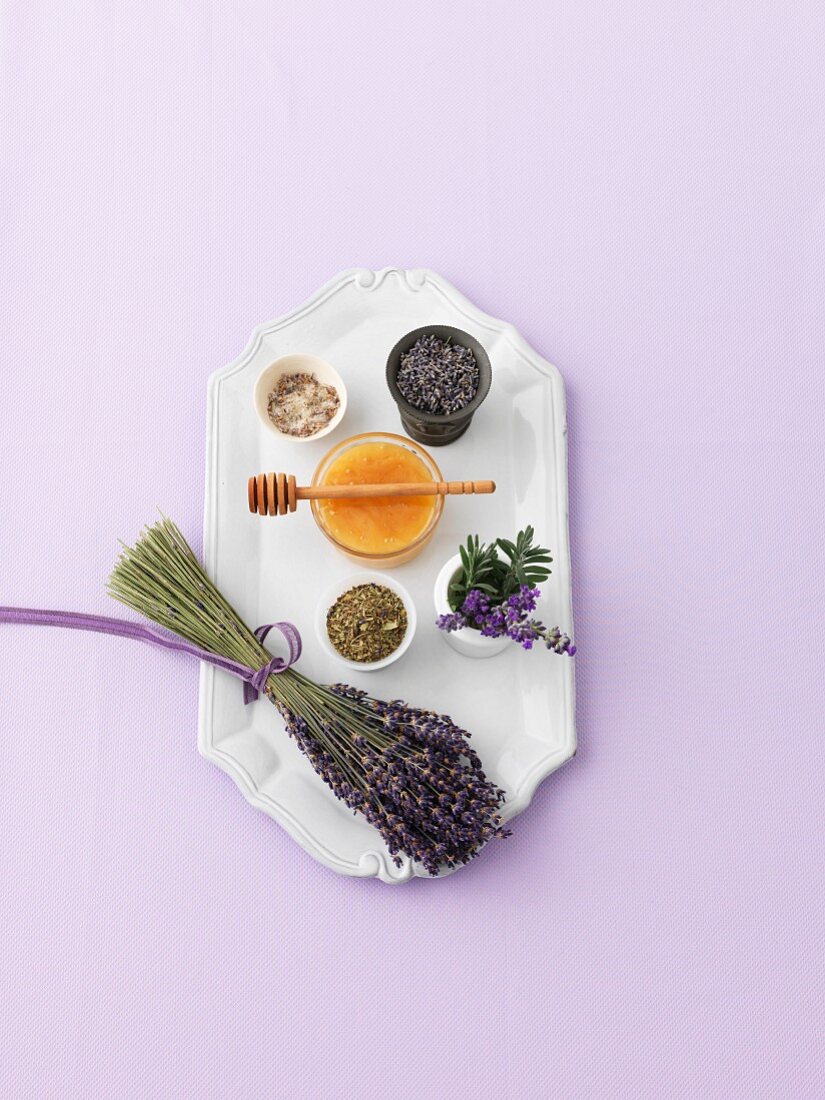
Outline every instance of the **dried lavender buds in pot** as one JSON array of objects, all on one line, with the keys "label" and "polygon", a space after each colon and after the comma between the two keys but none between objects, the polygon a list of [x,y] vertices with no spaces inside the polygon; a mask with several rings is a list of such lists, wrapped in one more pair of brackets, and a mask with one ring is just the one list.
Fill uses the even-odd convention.
[{"label": "dried lavender buds in pot", "polygon": [[314,374],[299,372],[282,375],[268,397],[267,406],[269,416],[274,425],[285,434],[301,438],[312,436],[327,426],[336,414],[340,405],[340,398],[334,387],[319,382]]},{"label": "dried lavender buds in pot", "polygon": [[459,412],[473,400],[479,388],[479,369],[473,350],[460,344],[442,340],[438,336],[425,334],[420,337],[412,347],[401,355],[396,380],[398,390],[406,401],[415,408],[432,415],[449,415]]}]

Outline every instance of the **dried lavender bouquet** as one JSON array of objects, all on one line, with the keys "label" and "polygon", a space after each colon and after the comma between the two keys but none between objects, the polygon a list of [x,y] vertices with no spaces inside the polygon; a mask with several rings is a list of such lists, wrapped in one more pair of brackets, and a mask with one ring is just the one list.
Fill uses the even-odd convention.
[{"label": "dried lavender bouquet", "polygon": [[[466,741],[470,735],[456,726],[449,717],[406,705],[401,700],[382,701],[344,684],[318,685],[292,668],[268,676],[263,691],[283,716],[288,732],[335,795],[379,830],[397,866],[403,853],[421,864],[431,874],[469,862],[489,839],[507,835],[499,815],[504,792],[486,778],[479,758]],[[165,518],[145,530],[133,548],[125,546],[108,582],[113,598],[203,649],[254,669],[264,666],[271,656],[213,584],[174,522]]]}]

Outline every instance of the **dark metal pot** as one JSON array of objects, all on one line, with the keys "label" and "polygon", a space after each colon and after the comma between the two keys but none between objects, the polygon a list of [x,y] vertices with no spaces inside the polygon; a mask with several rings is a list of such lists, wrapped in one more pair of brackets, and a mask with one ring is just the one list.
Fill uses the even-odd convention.
[{"label": "dark metal pot", "polygon": [[[388,356],[386,370],[387,383],[391,394],[398,407],[403,427],[409,436],[420,443],[431,446],[441,446],[452,442],[460,437],[468,428],[475,412],[487,396],[492,381],[492,372],[489,356],[477,339],[462,330],[447,325],[429,325],[408,332],[395,344]],[[408,403],[398,389],[396,378],[402,354],[411,348],[422,335],[431,335],[470,348],[474,355],[479,369],[479,386],[474,398],[460,411],[444,415],[436,415],[425,412]]]}]

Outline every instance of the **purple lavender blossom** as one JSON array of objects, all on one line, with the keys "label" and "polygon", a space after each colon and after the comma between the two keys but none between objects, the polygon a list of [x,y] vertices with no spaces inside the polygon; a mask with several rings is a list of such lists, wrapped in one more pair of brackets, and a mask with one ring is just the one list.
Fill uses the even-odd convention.
[{"label": "purple lavender blossom", "polygon": [[438,629],[447,632],[452,632],[460,630],[467,626],[467,619],[461,611],[440,615],[437,621]]},{"label": "purple lavender blossom", "polygon": [[356,813],[360,813],[380,831],[397,866],[403,853],[421,864],[433,876],[443,868],[453,868],[473,859],[490,839],[509,836],[499,813],[505,793],[487,779],[478,756],[468,743],[469,734],[455,725],[450,717],[407,706],[401,700],[385,701],[371,698],[364,692],[341,683],[327,687],[313,686],[324,698],[323,714],[335,716],[321,721],[313,711],[312,723],[273,698],[286,723],[287,731],[334,794]]},{"label": "purple lavender blossom", "polygon": [[477,589],[471,589],[457,612],[440,616],[437,620],[437,628],[449,632],[459,630],[465,627],[475,628],[485,637],[495,638],[506,636],[527,650],[532,649],[535,643],[543,643],[547,649],[557,654],[573,656],[576,651],[568,635],[556,627],[549,629],[537,619],[530,617],[536,606],[538,598],[538,589],[523,584],[518,592],[511,594],[505,601],[496,603],[495,598]]}]

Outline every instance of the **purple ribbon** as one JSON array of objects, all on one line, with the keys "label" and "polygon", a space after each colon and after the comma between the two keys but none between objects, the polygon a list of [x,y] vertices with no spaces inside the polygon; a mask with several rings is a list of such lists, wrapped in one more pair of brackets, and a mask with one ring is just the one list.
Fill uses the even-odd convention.
[{"label": "purple ribbon", "polygon": [[[273,627],[279,630],[287,642],[289,650],[289,659],[285,661],[279,657],[274,657],[265,665],[254,673],[248,681],[244,675],[244,704],[247,705],[257,699],[260,692],[264,690],[267,678],[270,673],[278,674],[285,671],[300,657],[302,649],[302,643],[300,635],[296,627],[289,622],[283,621],[259,626],[254,632],[262,644]],[[251,671],[245,668],[245,672]]]},{"label": "purple ribbon", "polygon": [[278,629],[288,643],[289,659],[274,657],[260,669],[254,669],[203,649],[185,639],[140,623],[107,617],[77,613],[0,606],[0,623],[53,626],[94,632],[130,638],[174,651],[188,654],[235,675],[244,681],[244,705],[254,701],[264,689],[268,675],[283,673],[299,658],[302,648],[301,637],[296,627],[288,622],[277,622],[258,627],[254,634],[263,643],[272,627]]}]

